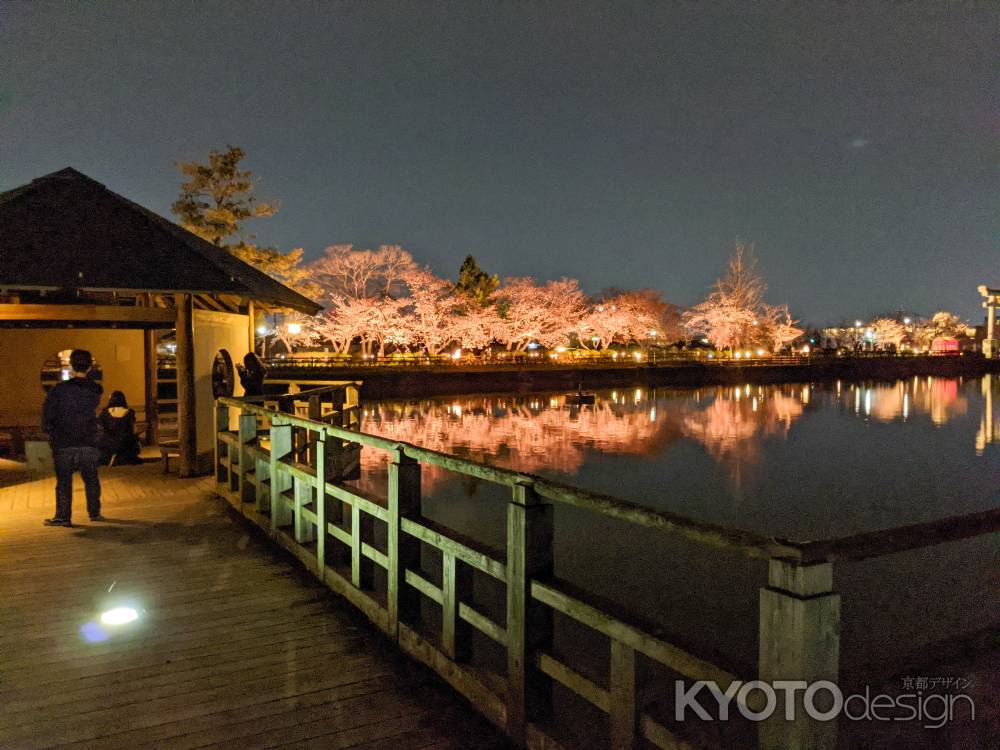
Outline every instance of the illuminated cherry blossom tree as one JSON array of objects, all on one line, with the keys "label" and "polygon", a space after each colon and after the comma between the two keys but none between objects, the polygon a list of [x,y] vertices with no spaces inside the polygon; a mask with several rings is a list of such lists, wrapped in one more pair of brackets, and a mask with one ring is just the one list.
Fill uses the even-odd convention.
[{"label": "illuminated cherry blossom tree", "polygon": [[316,323],[316,318],[294,311],[285,315],[283,321],[274,329],[273,334],[274,339],[281,342],[288,353],[292,352],[294,347],[308,347],[318,342],[321,338],[315,329]]},{"label": "illuminated cherry blossom tree", "polygon": [[614,342],[625,343],[644,340],[657,333],[658,321],[656,316],[644,299],[633,293],[622,293],[594,303],[575,328],[581,347],[605,350]]},{"label": "illuminated cherry blossom tree", "polygon": [[352,245],[334,245],[327,248],[324,257],[306,266],[314,282],[320,285],[327,295],[338,295],[350,299],[398,297],[403,293],[403,274],[417,267],[411,255],[398,245],[383,245],[377,250],[355,250]]},{"label": "illuminated cherry blossom tree", "polygon": [[773,352],[778,352],[803,334],[803,330],[794,324],[798,321],[793,320],[786,305],[772,306],[764,304],[762,313],[758,320],[758,324],[763,326],[761,332],[762,342]]},{"label": "illuminated cherry blossom tree", "polygon": [[706,299],[684,314],[685,324],[689,331],[705,336],[718,348],[764,347],[774,352],[801,334],[801,329],[796,328],[786,306],[771,307],[763,299],[767,287],[763,279],[757,272],[752,246],[738,241],[729,263],[726,275],[718,281]]},{"label": "illuminated cherry blossom tree", "polygon": [[405,322],[413,344],[422,348],[432,357],[439,354],[456,341],[456,318],[460,303],[456,297],[452,285],[448,281],[439,278],[426,269],[413,268],[405,270],[401,277],[409,292],[404,310]]},{"label": "illuminated cherry blossom tree", "polygon": [[494,294],[501,319],[497,338],[511,351],[523,352],[531,342],[535,341],[547,348],[568,342],[571,333],[576,329],[585,309],[585,297],[576,280],[565,278],[539,285],[530,277],[508,278],[503,287]]},{"label": "illuminated cherry blossom tree", "polygon": [[907,335],[906,327],[900,322],[894,319],[886,317],[882,317],[874,320],[869,324],[875,341],[879,346],[883,347],[890,346],[897,347],[903,342]]},{"label": "illuminated cherry blossom tree", "polygon": [[915,332],[915,337],[918,343],[926,347],[930,347],[935,339],[943,338],[948,339],[956,339],[966,334],[968,326],[958,315],[945,311],[939,311],[928,321],[919,326]]},{"label": "illuminated cherry blossom tree", "polygon": [[365,325],[367,311],[364,305],[351,298],[336,295],[329,297],[326,310],[316,318],[314,329],[317,335],[323,340],[329,341],[337,353],[347,354],[354,340],[362,334],[362,326]]}]

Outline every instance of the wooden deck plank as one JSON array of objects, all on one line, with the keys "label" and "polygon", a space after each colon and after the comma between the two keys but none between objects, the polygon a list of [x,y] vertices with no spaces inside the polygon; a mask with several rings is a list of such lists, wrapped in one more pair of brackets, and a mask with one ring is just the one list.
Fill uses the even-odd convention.
[{"label": "wooden deck plank", "polygon": [[[390,747],[399,750],[443,743],[461,747],[505,748],[507,741],[429,673],[403,657],[343,601],[315,583],[242,524],[210,490],[210,480],[185,480],[160,474],[158,464],[102,471],[103,515],[120,523],[87,523],[82,486],[74,488],[74,515],[81,523],[73,529],[47,528],[40,524],[54,506],[54,479],[45,477],[0,488],[0,671],[0,747],[22,750],[49,747],[103,748],[292,747]],[[144,610],[142,618],[102,643],[87,643],[80,630],[117,596],[134,601]]]}]

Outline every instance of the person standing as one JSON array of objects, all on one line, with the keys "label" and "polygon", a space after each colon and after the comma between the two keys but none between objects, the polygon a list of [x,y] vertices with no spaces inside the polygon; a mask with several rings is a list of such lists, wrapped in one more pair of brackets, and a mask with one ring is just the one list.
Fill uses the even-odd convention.
[{"label": "person standing", "polygon": [[269,369],[255,352],[250,352],[245,355],[242,366],[238,364],[237,368],[241,383],[244,389],[246,397],[259,397],[264,395],[264,381]]},{"label": "person standing", "polygon": [[87,508],[91,521],[104,521],[101,511],[101,491],[97,468],[99,460],[97,411],[103,388],[88,376],[94,362],[90,352],[85,350],[73,350],[70,355],[71,377],[53,387],[46,397],[43,407],[43,428],[50,438],[56,476],[56,509],[54,518],[44,520],[46,526],[72,526],[72,484],[74,471],[79,471],[85,485]]}]

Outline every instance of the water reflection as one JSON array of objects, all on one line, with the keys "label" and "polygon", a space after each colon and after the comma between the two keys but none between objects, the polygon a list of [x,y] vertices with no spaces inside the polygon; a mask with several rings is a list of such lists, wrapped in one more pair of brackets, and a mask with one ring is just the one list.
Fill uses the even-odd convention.
[{"label": "water reflection", "polygon": [[[764,533],[809,539],[865,531],[994,507],[1000,499],[1000,423],[993,414],[998,377],[976,379],[922,377],[892,382],[831,382],[807,384],[721,386],[696,389],[621,389],[596,392],[594,404],[576,404],[564,394],[484,395],[368,404],[363,413],[363,430],[494,465],[548,476],[655,507]],[[490,495],[496,489],[427,465],[422,474],[425,497],[437,503]],[[385,490],[388,456],[384,451],[363,450],[360,488],[380,495]]]},{"label": "water reflection", "polygon": [[906,421],[912,417],[929,417],[934,425],[944,425],[957,416],[966,414],[968,410],[968,399],[962,390],[963,378],[944,378],[927,376],[887,383],[836,383],[835,394],[839,403],[852,409],[855,414],[880,422]]},{"label": "water reflection", "polygon": [[1000,378],[990,373],[983,376],[980,383],[983,400],[982,413],[979,428],[976,435],[975,447],[977,455],[982,456],[986,450],[986,446],[1000,441],[1000,423],[994,417],[994,397],[1000,387]]},{"label": "water reflection", "polygon": [[[590,453],[656,456],[680,434],[677,421],[657,417],[657,396],[640,387],[626,391],[610,391],[599,394],[593,404],[579,405],[563,394],[516,396],[481,396],[401,402],[393,401],[372,404],[363,410],[362,430],[490,464],[534,473],[544,469],[571,475],[581,467]],[[372,472],[389,459],[383,452],[362,451],[362,475]],[[434,485],[444,474],[437,467],[425,467],[425,487]]]},{"label": "water reflection", "polygon": [[720,388],[705,399],[699,398],[685,408],[681,423],[681,431],[684,436],[696,440],[716,461],[734,464],[753,459],[759,450],[761,437],[775,435],[786,438],[793,422],[801,416],[810,399],[810,386],[746,386],[739,388]]},{"label": "water reflection", "polygon": [[[367,404],[363,430],[498,465],[549,475],[653,507],[768,535],[797,539],[824,539],[984,510],[1000,505],[1000,423],[992,412],[1000,382],[991,375],[982,379],[917,378],[894,382],[834,382],[786,385],[742,385],[691,389],[621,389],[596,392],[595,404],[574,405],[563,395],[487,395]],[[561,507],[556,509],[555,574],[660,624],[689,642],[696,653],[724,653],[739,672],[751,673],[756,652],[758,588],[764,580],[764,565],[605,518]],[[848,668],[958,632],[968,632],[996,619],[987,584],[980,584],[996,568],[997,546],[987,538],[838,567],[837,584],[845,600],[841,647]],[[434,467],[425,467],[422,514],[497,549],[504,545],[507,491],[484,482],[469,482]],[[362,482],[384,492],[386,452],[364,449]],[[877,591],[878,607],[856,606],[870,599]]]},{"label": "water reflection", "polygon": [[[394,439],[496,465],[532,472],[547,471],[573,476],[592,456],[629,455],[656,458],[681,437],[694,442],[738,479],[738,468],[759,459],[767,439],[788,440],[794,424],[808,412],[836,411],[878,423],[927,421],[939,427],[969,412],[968,383],[960,378],[917,377],[893,382],[846,382],[782,385],[745,385],[690,389],[622,389],[597,392],[594,404],[577,404],[565,394],[523,395],[482,395],[413,401],[391,401],[369,404],[363,413],[363,429]],[[993,394],[1000,386],[996,377],[989,374],[982,379],[983,415],[975,443],[977,454],[1000,437],[1000,424],[993,420]],[[388,459],[382,452],[364,451],[363,468],[373,472]],[[429,467],[427,481],[431,487],[443,474]]]}]

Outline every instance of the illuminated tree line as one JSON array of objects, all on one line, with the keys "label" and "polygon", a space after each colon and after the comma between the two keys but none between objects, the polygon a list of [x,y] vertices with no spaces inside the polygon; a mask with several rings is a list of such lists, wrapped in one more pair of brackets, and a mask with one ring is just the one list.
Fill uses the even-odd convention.
[{"label": "illuminated tree line", "polygon": [[466,259],[458,283],[453,283],[418,265],[409,253],[398,246],[383,246],[376,250],[357,250],[347,244],[328,247],[323,257],[303,267],[309,280],[321,290],[318,299],[326,309],[313,320],[298,320],[299,338],[289,344],[329,343],[337,353],[348,353],[356,343],[364,356],[379,356],[390,352],[421,352],[434,356],[456,349],[481,350],[496,344],[513,353],[523,352],[534,343],[546,348],[563,345],[597,349],[679,333],[675,309],[651,291],[607,293],[591,300],[580,290],[577,280],[565,279],[540,283],[529,277],[508,278],[502,281],[481,271],[471,255]]},{"label": "illuminated tree line", "polygon": [[[242,229],[245,220],[274,215],[277,204],[255,200],[252,174],[239,166],[246,152],[231,145],[223,152],[211,150],[207,163],[183,162],[176,164],[185,177],[178,200],[171,206],[183,227],[323,304],[325,309],[316,319],[292,313],[270,334],[288,348],[323,345],[345,355],[356,345],[366,357],[394,352],[422,352],[435,357],[454,348],[490,351],[495,344],[517,354],[536,344],[547,349],[562,346],[599,350],[630,343],[672,343],[687,335],[703,339],[717,349],[782,351],[803,334],[785,305],[769,305],[764,298],[767,287],[757,270],[752,246],[738,241],[726,272],[703,301],[682,314],[653,290],[626,291],[611,289],[589,298],[571,277],[542,283],[528,276],[500,279],[481,270],[472,255],[466,258],[455,284],[420,266],[401,246],[383,246],[376,250],[357,250],[349,245],[332,245],[319,260],[304,264],[301,248],[285,253],[271,247],[261,247]],[[928,346],[934,338],[952,336],[965,325],[956,316],[942,312],[921,326],[908,326],[890,318],[879,318],[864,326],[837,328],[844,345],[860,348],[866,343],[897,347],[905,341]]]}]

